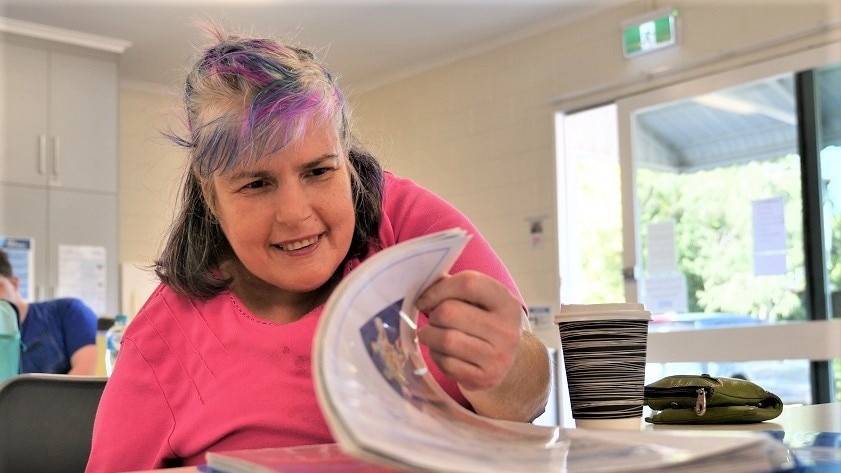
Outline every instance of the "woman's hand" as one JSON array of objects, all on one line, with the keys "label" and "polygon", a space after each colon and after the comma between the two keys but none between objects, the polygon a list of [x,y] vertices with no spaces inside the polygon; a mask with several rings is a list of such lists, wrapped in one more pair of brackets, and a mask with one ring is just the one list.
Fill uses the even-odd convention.
[{"label": "woman's hand", "polygon": [[417,333],[419,341],[429,347],[432,359],[444,373],[456,382],[477,413],[491,417],[513,420],[530,421],[543,411],[549,391],[549,371],[548,356],[541,342],[531,335],[523,337],[522,309],[520,303],[505,286],[485,274],[473,271],[464,271],[441,279],[427,289],[418,299],[417,308],[428,315],[429,324],[419,328]]},{"label": "woman's hand", "polygon": [[498,386],[506,377],[514,362],[521,337],[522,321],[522,310],[518,301],[505,286],[485,274],[473,271],[465,271],[441,279],[426,290],[417,301],[418,309],[428,315],[430,323],[418,330],[418,340],[429,347],[431,357],[445,374],[457,382],[463,389],[472,390],[490,389]]}]

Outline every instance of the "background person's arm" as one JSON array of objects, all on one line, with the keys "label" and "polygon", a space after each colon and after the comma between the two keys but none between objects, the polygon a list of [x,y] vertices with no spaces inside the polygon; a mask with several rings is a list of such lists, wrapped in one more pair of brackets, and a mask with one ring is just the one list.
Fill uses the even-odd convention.
[{"label": "background person's arm", "polygon": [[94,375],[96,371],[98,351],[96,346],[97,326],[97,315],[82,300],[75,298],[58,299],[63,305],[59,315],[62,327],[65,344],[65,355],[69,361],[70,367],[68,374]]},{"label": "background person's arm", "polygon": [[97,357],[98,351],[96,345],[85,345],[74,352],[70,358],[71,370],[66,374],[75,375],[95,375],[98,360]]}]

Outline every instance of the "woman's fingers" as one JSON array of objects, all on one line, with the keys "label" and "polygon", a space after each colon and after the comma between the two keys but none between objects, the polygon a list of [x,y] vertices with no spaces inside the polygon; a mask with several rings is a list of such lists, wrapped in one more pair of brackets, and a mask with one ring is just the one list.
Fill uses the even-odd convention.
[{"label": "woman's fingers", "polygon": [[431,356],[442,371],[468,390],[490,389],[499,385],[505,378],[514,362],[520,341],[521,311],[519,303],[506,287],[484,274],[468,271],[440,279],[417,300],[418,309],[428,314],[430,323],[418,330],[419,341],[429,347]]}]

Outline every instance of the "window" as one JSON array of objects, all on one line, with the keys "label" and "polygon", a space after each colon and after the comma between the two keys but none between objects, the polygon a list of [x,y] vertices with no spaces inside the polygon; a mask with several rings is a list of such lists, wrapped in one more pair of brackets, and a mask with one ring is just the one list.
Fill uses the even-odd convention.
[{"label": "window", "polygon": [[[841,382],[841,362],[763,355],[761,359],[750,358],[751,348],[761,344],[769,326],[784,330],[832,314],[841,319],[841,90],[830,85],[841,83],[841,64],[798,72],[779,72],[798,66],[787,58],[618,100],[616,104],[557,117],[561,302],[566,303],[594,303],[619,300],[642,301],[653,312],[652,337],[657,340],[674,331],[693,330],[692,336],[716,347],[720,327],[740,327],[748,337],[731,349],[732,360],[701,360],[649,363],[647,383],[668,374],[701,373],[749,378],[780,395],[789,404],[829,401]],[[820,228],[820,274],[813,272],[813,228]],[[820,162],[812,171],[802,136],[810,135]],[[805,101],[815,110],[815,124],[803,118]],[[814,93],[804,95],[804,74],[811,74]],[[811,212],[812,192],[819,196],[818,212]],[[821,382],[822,363],[829,378]],[[821,293],[829,306],[821,310]],[[810,185],[817,174],[821,185]]]}]

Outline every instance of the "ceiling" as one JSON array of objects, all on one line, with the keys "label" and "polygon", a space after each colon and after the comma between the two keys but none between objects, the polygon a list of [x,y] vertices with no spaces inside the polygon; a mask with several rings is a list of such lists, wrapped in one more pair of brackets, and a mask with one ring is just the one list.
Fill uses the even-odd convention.
[{"label": "ceiling", "polygon": [[[751,161],[777,158],[790,153],[798,153],[798,122],[794,78],[791,73],[741,85],[709,94],[670,103],[639,113],[636,118],[638,164],[646,167],[677,172],[690,172]],[[841,90],[837,86],[841,81],[841,63],[818,70],[816,97],[819,102],[818,122],[821,130],[821,148],[841,145]]]},{"label": "ceiling", "polygon": [[664,105],[637,115],[637,135],[644,165],[682,172],[689,172],[758,160],[776,158],[797,152],[797,114],[793,79],[791,75],[767,79]]},{"label": "ceiling", "polygon": [[360,93],[433,67],[557,27],[593,13],[625,3],[630,0],[0,0],[0,17],[78,31],[132,42],[121,58],[120,75],[125,81],[168,86],[178,83],[194,52],[193,45],[202,45],[204,40],[192,23],[195,18],[211,18],[227,26],[230,31],[276,36],[318,51],[339,77],[345,91]]},{"label": "ceiling", "polygon": [[[162,85],[171,89],[179,83],[195,49],[205,41],[192,24],[197,18],[211,18],[227,26],[231,31],[276,36],[317,51],[338,75],[344,91],[357,94],[431,68],[560,26],[633,0],[0,0],[0,17],[130,41],[131,45],[121,57],[120,72],[123,83]],[[671,104],[638,115],[638,123],[644,139],[641,165],[680,172],[687,172],[756,159],[766,159],[796,151],[796,110],[792,77],[786,75]],[[841,144],[841,95],[837,87],[822,87],[824,142]],[[841,77],[841,68],[827,71],[826,84],[837,84]]]}]

